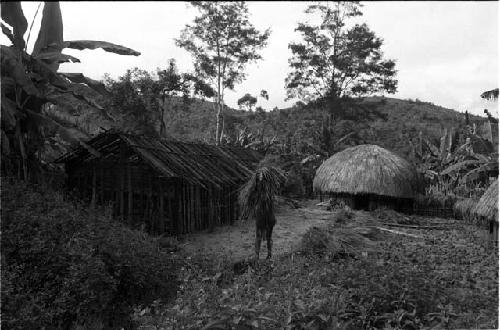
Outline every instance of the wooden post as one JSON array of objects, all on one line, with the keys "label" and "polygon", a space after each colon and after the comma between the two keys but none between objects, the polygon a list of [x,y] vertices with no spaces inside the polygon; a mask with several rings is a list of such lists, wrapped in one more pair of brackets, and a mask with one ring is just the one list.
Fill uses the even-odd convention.
[{"label": "wooden post", "polygon": [[104,207],[105,201],[105,188],[104,190],[105,180],[104,169],[101,165],[100,171],[101,179],[100,196],[100,202],[103,207]]},{"label": "wooden post", "polygon": [[150,224],[150,232],[153,232],[154,230],[153,226],[154,226],[153,216],[152,193],[152,179],[151,175],[148,175],[148,200],[147,205],[149,222]]},{"label": "wooden post", "polygon": [[94,209],[96,204],[96,184],[97,180],[96,177],[96,173],[95,164],[93,164],[92,167],[92,191],[91,204],[91,208]]},{"label": "wooden post", "polygon": [[120,217],[123,222],[124,219],[124,200],[125,180],[125,175],[126,177],[125,169],[122,162],[119,173],[120,173],[119,178],[120,176]]},{"label": "wooden post", "polygon": [[159,215],[160,227],[159,229],[161,233],[164,233],[166,231],[166,227],[164,215],[164,199],[163,184],[163,180],[159,180]]},{"label": "wooden post", "polygon": [[131,165],[128,162],[127,166],[127,170],[128,192],[128,221],[131,226],[133,223],[133,200],[132,181]]}]

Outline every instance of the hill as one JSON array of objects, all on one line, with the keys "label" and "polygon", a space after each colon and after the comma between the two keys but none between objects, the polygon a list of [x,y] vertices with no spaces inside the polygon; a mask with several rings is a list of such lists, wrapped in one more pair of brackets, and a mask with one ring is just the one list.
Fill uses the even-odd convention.
[{"label": "hill", "polygon": [[[438,146],[444,129],[457,128],[465,124],[465,117],[462,113],[426,102],[382,97],[370,97],[349,101],[342,112],[333,111],[333,117],[325,119],[325,110],[314,104],[297,106],[269,111],[248,111],[225,108],[223,124],[226,143],[234,143],[243,136],[250,141],[270,141],[274,138],[280,147],[281,152],[307,154],[323,152],[329,154],[351,145],[364,144],[377,144],[401,155],[407,157],[411,149],[410,141],[415,141],[421,131],[423,136]],[[213,102],[196,99],[187,100],[173,97],[167,105],[164,116],[167,135],[172,138],[190,141],[201,141],[213,143],[215,133],[215,107]],[[89,137],[102,130],[118,126],[126,129],[134,120],[114,109],[109,110],[116,122],[105,119],[94,111],[82,109],[76,116],[66,111],[57,111],[59,117],[64,125],[72,124],[73,128],[77,127]],[[150,117],[149,122],[156,126],[148,131],[159,131],[159,119]],[[472,122],[482,123],[486,120],[484,117],[470,116]],[[60,156],[59,151],[52,156]]]},{"label": "hill", "polygon": [[[438,145],[444,129],[457,128],[465,123],[465,117],[462,113],[426,102],[380,97],[370,97],[356,100],[347,105],[344,112],[335,114],[331,122],[330,137],[331,145],[348,134],[348,136],[343,142],[335,147],[340,149],[345,146],[367,143],[380,145],[404,156],[410,151],[409,140],[418,138],[420,131],[423,136]],[[306,153],[311,150],[319,150],[324,142],[325,111],[314,105],[305,105],[265,112],[257,111],[251,112],[226,108],[224,115],[224,132],[230,142],[237,140],[239,134],[246,128],[248,133],[260,140],[270,140],[274,137],[291,151]],[[167,131],[173,137],[181,139],[209,141],[213,140],[215,121],[213,102],[195,100],[186,107],[179,102],[167,111]],[[484,122],[485,118],[477,116],[469,116],[472,122]]]}]

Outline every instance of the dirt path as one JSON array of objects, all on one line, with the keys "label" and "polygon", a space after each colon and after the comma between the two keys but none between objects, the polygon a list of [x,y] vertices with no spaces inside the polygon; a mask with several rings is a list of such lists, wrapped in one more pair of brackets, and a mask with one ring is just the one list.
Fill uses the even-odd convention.
[{"label": "dirt path", "polygon": [[[203,232],[190,235],[186,237],[186,241],[180,245],[189,253],[194,254],[208,254],[225,255],[234,261],[253,256],[255,231],[253,221],[238,221],[232,226],[217,227],[213,233]],[[331,212],[312,207],[296,209],[291,209],[287,207],[280,207],[276,213],[277,223],[273,231],[273,254],[277,255],[288,252],[299,242],[301,237],[310,227],[324,224],[330,220],[333,216]],[[263,258],[267,253],[266,246],[264,241],[261,248],[261,257]]]}]

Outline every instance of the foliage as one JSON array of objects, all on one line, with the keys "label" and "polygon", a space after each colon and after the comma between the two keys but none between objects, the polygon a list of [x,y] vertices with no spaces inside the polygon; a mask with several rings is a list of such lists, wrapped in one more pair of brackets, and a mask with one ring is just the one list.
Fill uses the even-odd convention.
[{"label": "foliage", "polygon": [[160,251],[156,241],[143,233],[131,230],[111,218],[109,214],[63,200],[63,196],[46,187],[29,185],[15,181],[4,180],[2,182],[2,240],[1,244],[2,280],[2,326],[11,329],[38,329],[44,327],[54,329],[68,329],[79,324],[88,326],[94,322],[101,323],[104,328],[118,328],[130,322],[129,314],[135,304],[148,303],[160,297],[166,299],[175,295],[176,289],[173,259]]},{"label": "foliage", "polygon": [[261,90],[260,95],[260,97],[265,98],[263,99],[269,100],[269,95],[267,91],[265,90]]},{"label": "foliage", "polygon": [[186,25],[181,34],[180,38],[176,40],[176,44],[191,53],[194,59],[195,70],[200,73],[203,79],[210,81],[214,90],[216,90],[215,101],[217,106],[216,129],[215,138],[217,145],[222,135],[220,123],[224,101],[224,89],[232,89],[245,78],[244,70],[246,65],[261,58],[257,51],[265,46],[270,33],[270,29],[261,33],[250,23],[247,5],[242,1],[224,2],[194,1],[190,3],[201,13],[194,20],[194,25]]},{"label": "foliage", "polygon": [[143,327],[149,326],[153,329],[167,329],[171,327],[178,329],[199,328],[218,329],[250,329],[259,327],[269,329],[407,329],[430,328],[448,329],[465,328],[496,328],[498,324],[498,254],[496,249],[489,249],[482,243],[480,233],[472,227],[458,228],[450,230],[420,232],[424,239],[409,239],[400,235],[389,235],[379,242],[379,250],[369,257],[341,258],[333,260],[308,254],[291,254],[283,256],[271,263],[260,264],[258,268],[248,268],[246,272],[237,276],[228,262],[214,262],[219,256],[189,258],[189,265],[182,269],[183,284],[176,302],[138,308],[135,315]]},{"label": "foliage", "polygon": [[243,106],[245,106],[249,112],[250,112],[257,102],[257,98],[248,93],[245,94],[245,95],[238,99],[237,103],[240,108]]},{"label": "foliage", "polygon": [[184,110],[195,97],[212,97],[214,92],[203,80],[190,73],[179,73],[174,59],[170,59],[168,69],[157,68],[156,72],[152,73],[136,68],[129,70],[122,76],[115,80],[108,76],[105,82],[110,94],[110,98],[107,102],[111,112],[118,118],[118,124],[122,130],[138,133],[163,137],[167,137],[167,114],[171,115],[179,104]]},{"label": "foliage", "polygon": [[[79,136],[62,125],[57,119],[52,118],[48,110],[50,104],[69,105],[66,101],[68,97],[74,102],[84,102],[101,112],[103,117],[107,117],[103,108],[88,96],[88,90],[102,91],[102,85],[79,74],[61,74],[57,72],[60,62],[79,62],[77,58],[61,53],[64,48],[83,49],[92,49],[101,48],[106,51],[124,55],[137,55],[141,53],[125,47],[106,42],[85,40],[63,41],[63,27],[62,18],[58,2],[45,3],[40,30],[32,54],[28,54],[23,36],[27,29],[27,22],[19,2],[2,2],[2,19],[8,26],[2,23],[2,32],[12,41],[12,46],[1,45],[2,114],[1,127],[3,159],[11,163],[16,163],[16,158],[22,161],[22,178],[28,180],[30,172],[36,172],[32,167],[39,167],[39,152],[46,141],[45,136],[53,136],[56,131],[68,141],[79,141]],[[15,167],[9,166],[2,169]],[[73,82],[77,79],[78,83]]]},{"label": "foliage", "polygon": [[289,62],[292,70],[285,81],[289,99],[297,97],[307,100],[314,100],[320,98],[339,98],[343,96],[357,96],[370,94],[381,91],[392,93],[396,91],[397,82],[394,78],[396,73],[394,60],[383,60],[381,51],[382,41],[366,24],[356,24],[349,28],[347,24],[349,19],[362,15],[360,9],[361,5],[357,2],[346,2],[336,1],[309,5],[305,12],[310,15],[319,14],[319,24],[299,23],[295,31],[300,32],[304,42],[290,43],[289,47],[293,55]]},{"label": "foliage", "polygon": [[486,141],[481,137],[473,133],[469,126],[460,125],[457,130],[451,129],[449,131],[445,129],[438,146],[420,135],[416,145],[411,142],[412,148],[412,155],[417,164],[419,171],[423,173],[428,182],[428,189],[433,190],[433,193],[442,194],[453,194],[464,197],[477,197],[477,193],[484,191],[484,187],[489,181],[489,177],[494,177],[498,176],[498,154],[486,149],[480,148]]},{"label": "foliage", "polygon": [[499,88],[497,88],[495,89],[483,92],[480,96],[481,96],[481,98],[488,100],[497,100],[499,95]]}]

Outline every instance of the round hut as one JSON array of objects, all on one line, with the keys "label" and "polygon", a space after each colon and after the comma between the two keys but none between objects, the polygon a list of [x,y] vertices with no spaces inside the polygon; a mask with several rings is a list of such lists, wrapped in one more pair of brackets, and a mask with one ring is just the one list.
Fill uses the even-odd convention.
[{"label": "round hut", "polygon": [[498,200],[499,196],[498,194],[499,186],[497,178],[490,186],[478,202],[472,211],[479,223],[483,224],[488,223],[489,229],[491,235],[494,240],[498,240],[499,215],[498,212]]},{"label": "round hut", "polygon": [[335,154],[324,162],[317,170],[313,183],[314,191],[340,201],[354,209],[372,210],[382,206],[398,210],[412,209],[413,200],[421,190],[421,179],[414,166],[404,159],[377,145],[358,145],[344,150]]}]

